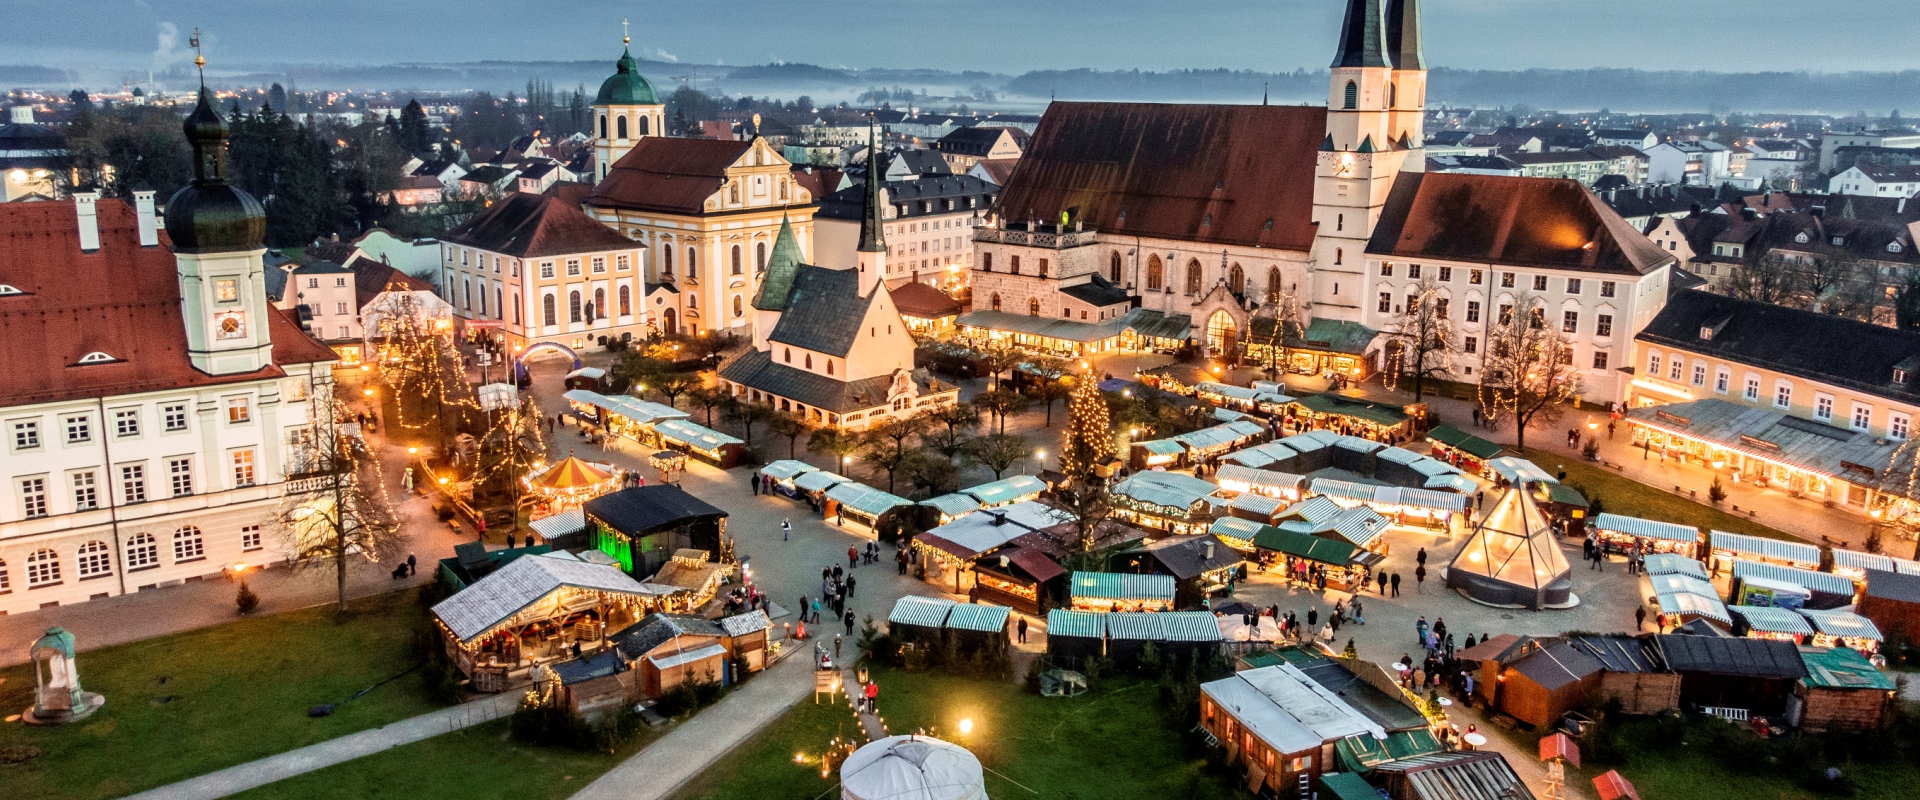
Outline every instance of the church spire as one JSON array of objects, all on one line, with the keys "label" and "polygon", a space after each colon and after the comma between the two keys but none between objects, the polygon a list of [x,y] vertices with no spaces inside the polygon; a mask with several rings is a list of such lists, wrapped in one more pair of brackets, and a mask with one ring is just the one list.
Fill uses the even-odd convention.
[{"label": "church spire", "polygon": [[858,248],[858,252],[883,253],[887,251],[884,235],[883,215],[880,200],[881,185],[885,178],[885,170],[876,146],[877,134],[870,116],[870,138],[867,162],[867,179]]},{"label": "church spire", "polygon": [[760,292],[753,301],[754,308],[763,311],[784,311],[799,266],[803,255],[789,218],[783,213],[782,224],[770,253]]},{"label": "church spire", "polygon": [[1338,50],[1331,68],[1391,68],[1385,22],[1383,18],[1383,0],[1349,0]]},{"label": "church spire", "polygon": [[1395,68],[1401,70],[1426,70],[1420,24],[1419,0],[1387,0],[1387,36],[1389,51]]}]

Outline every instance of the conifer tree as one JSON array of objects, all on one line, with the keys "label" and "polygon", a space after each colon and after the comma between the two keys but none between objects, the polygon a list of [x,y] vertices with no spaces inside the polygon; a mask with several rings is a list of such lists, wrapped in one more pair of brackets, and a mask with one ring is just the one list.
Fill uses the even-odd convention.
[{"label": "conifer tree", "polygon": [[1061,463],[1063,472],[1071,477],[1082,478],[1091,473],[1094,467],[1114,453],[1112,427],[1107,404],[1093,376],[1089,374],[1078,378],[1068,401],[1069,418],[1063,436]]}]

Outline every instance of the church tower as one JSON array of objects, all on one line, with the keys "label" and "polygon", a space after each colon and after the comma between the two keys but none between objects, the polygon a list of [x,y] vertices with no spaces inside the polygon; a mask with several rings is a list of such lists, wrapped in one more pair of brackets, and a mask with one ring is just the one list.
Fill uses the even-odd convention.
[{"label": "church tower", "polygon": [[165,209],[165,224],[175,255],[190,359],[195,368],[212,376],[255,372],[273,363],[263,262],[265,227],[264,209],[257,199],[226,181],[226,143],[229,133],[220,115],[213,110],[203,82],[197,106],[184,122],[185,136],[193,152],[194,179],[172,196]]},{"label": "church tower", "polygon": [[886,243],[883,210],[886,204],[884,183],[886,170],[881,154],[874,145],[878,136],[870,136],[867,163],[867,174],[857,250],[860,295],[865,297],[884,284],[888,247]]},{"label": "church tower", "polygon": [[623,35],[623,55],[616,63],[616,73],[604,81],[593,103],[595,162],[595,181],[603,180],[615,162],[628,153],[644,136],[665,134],[664,107],[651,83],[638,71],[637,62],[630,54],[630,37]]},{"label": "church tower", "polygon": [[1314,214],[1317,230],[1313,264],[1314,317],[1359,322],[1362,310],[1366,246],[1395,177],[1403,170],[1424,170],[1423,119],[1426,72],[1420,36],[1418,0],[1349,0],[1338,51],[1332,64],[1326,134],[1317,163]]}]

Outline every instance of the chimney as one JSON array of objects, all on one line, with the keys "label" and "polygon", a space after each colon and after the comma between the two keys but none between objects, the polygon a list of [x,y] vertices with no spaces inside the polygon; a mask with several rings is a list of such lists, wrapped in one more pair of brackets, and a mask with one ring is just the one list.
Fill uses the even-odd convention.
[{"label": "chimney", "polygon": [[21,105],[10,108],[10,123],[15,124],[35,124],[33,109],[32,105]]},{"label": "chimney", "polygon": [[156,193],[151,190],[133,192],[137,214],[139,241],[141,247],[153,247],[158,245],[154,198]]},{"label": "chimney", "polygon": [[1205,560],[1210,561],[1214,558],[1214,542],[1210,540],[1204,543],[1204,553]]},{"label": "chimney", "polygon": [[997,526],[1004,525],[1007,521],[1006,513],[1003,511],[996,510],[991,512],[992,520],[992,525]]},{"label": "chimney", "polygon": [[77,192],[74,196],[78,219],[78,229],[81,248],[83,252],[94,252],[99,250],[100,244],[96,204],[99,198],[98,192]]}]

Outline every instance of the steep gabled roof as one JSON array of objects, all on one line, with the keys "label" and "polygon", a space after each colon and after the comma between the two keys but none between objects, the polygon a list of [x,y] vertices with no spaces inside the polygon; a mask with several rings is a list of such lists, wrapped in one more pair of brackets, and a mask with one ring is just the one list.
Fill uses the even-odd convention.
[{"label": "steep gabled roof", "polygon": [[587,216],[579,207],[547,194],[513,193],[490,206],[474,218],[443,237],[443,241],[519,258],[535,258],[589,252],[637,248],[637,244]]},{"label": "steep gabled roof", "polygon": [[784,312],[768,338],[772,341],[834,356],[846,357],[852,348],[874,295],[863,297],[858,292],[859,275],[856,270],[838,270],[805,264],[796,266],[793,287],[787,298]]},{"label": "steep gabled roof", "polygon": [[739,160],[752,145],[751,141],[682,138],[649,136],[644,138],[629,152],[614,164],[586,201],[588,206],[653,211],[692,215],[704,213],[704,201],[721,188],[727,168]]},{"label": "steep gabled roof", "polygon": [[758,310],[783,311],[796,274],[801,264],[802,255],[789,219],[783,215],[782,223],[767,263],[760,293],[755,296],[753,306]]},{"label": "steep gabled roof", "polygon": [[1645,275],[1671,264],[1675,260],[1574,180],[1445,173],[1402,173],[1396,179],[1366,253],[1385,257],[1451,259],[1515,266]]},{"label": "steep gabled roof", "polygon": [[[1903,403],[1920,402],[1920,374],[1910,374],[1906,383],[1894,383],[1894,369],[1920,356],[1920,334],[1825,314],[1704,292],[1685,292],[1672,297],[1635,339],[1651,344],[1674,347],[1859,391]],[[1716,328],[1710,341],[1699,338],[1704,327]]]},{"label": "steep gabled roof", "polygon": [[960,303],[929,284],[917,282],[909,282],[889,291],[897,310],[904,316],[931,319],[958,315],[962,309]]},{"label": "steep gabled roof", "polygon": [[1324,107],[1177,104],[1057,102],[1051,105],[995,205],[1001,218],[1058,220],[1062,210],[1102,232],[1193,241],[1307,251],[1316,236],[1311,216],[1318,149],[1327,129]]}]

